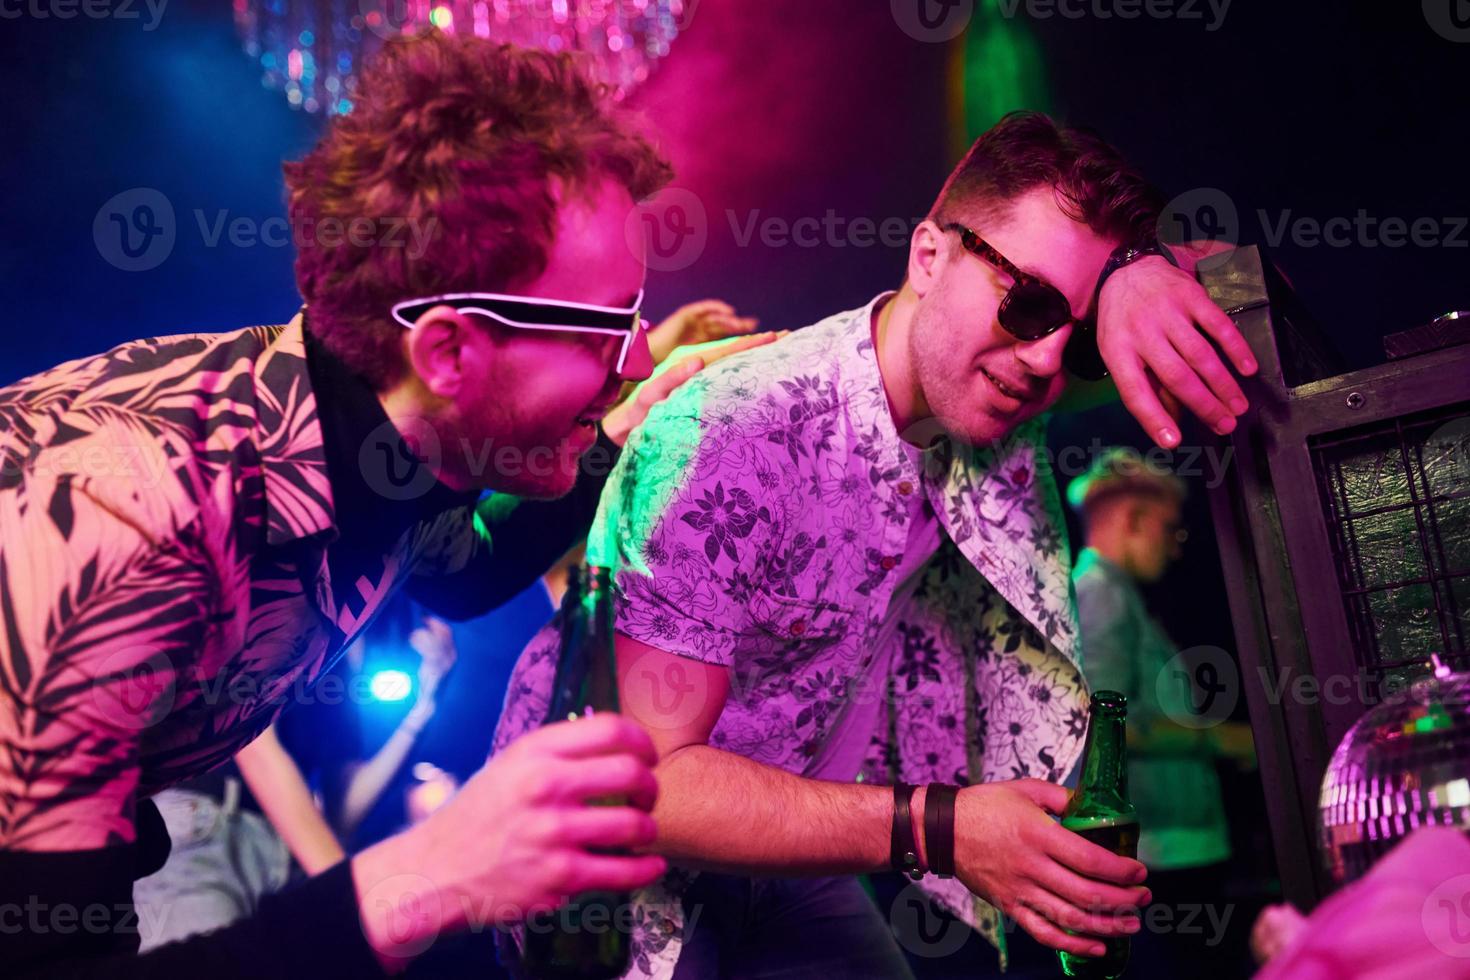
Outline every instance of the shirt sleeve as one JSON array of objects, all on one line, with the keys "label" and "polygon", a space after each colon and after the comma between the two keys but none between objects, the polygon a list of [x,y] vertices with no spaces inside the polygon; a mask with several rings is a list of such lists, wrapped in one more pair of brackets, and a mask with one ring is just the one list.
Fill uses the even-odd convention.
[{"label": "shirt sleeve", "polygon": [[130,904],[132,855],[129,846],[87,852],[53,853],[0,852],[0,881],[6,882],[3,909],[15,909],[23,921],[0,927],[0,962],[7,963],[6,974],[22,980],[112,980],[116,978],[155,980],[204,975],[214,980],[257,980],[261,977],[313,980],[323,977],[378,978],[385,976],[361,929],[350,864],[345,861],[294,888],[264,898],[254,916],[223,928],[137,954],[137,918]]},{"label": "shirt sleeve", "polygon": [[1122,588],[1102,575],[1093,573],[1080,576],[1076,588],[1082,644],[1084,673],[1092,690],[1114,690],[1124,694],[1132,702],[1137,699],[1137,674],[1134,653],[1141,638],[1136,622],[1132,617],[1126,593]]},{"label": "shirt sleeve", "polygon": [[604,487],[621,450],[601,432],[597,443],[581,459],[579,477],[570,493],[551,501],[526,500],[509,494],[495,494],[485,497],[465,517],[463,532],[469,544],[468,557],[450,565],[448,573],[415,576],[407,587],[408,594],[433,612],[450,620],[466,620],[481,616],[515,598],[537,580],[587,534]]},{"label": "shirt sleeve", "polygon": [[698,374],[661,403],[633,433],[611,477],[588,542],[589,561],[617,569],[616,630],[660,650],[719,665],[732,666],[743,640],[759,630],[768,616],[761,608],[765,590],[756,588],[778,535],[779,512],[770,489],[779,483],[764,452],[745,435],[723,436],[704,423],[710,412],[705,378]]}]

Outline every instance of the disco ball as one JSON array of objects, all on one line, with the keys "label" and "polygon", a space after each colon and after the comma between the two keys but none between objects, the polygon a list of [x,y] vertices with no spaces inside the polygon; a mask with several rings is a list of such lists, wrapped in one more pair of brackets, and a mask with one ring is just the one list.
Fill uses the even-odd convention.
[{"label": "disco ball", "polygon": [[1365,874],[1380,857],[1419,827],[1438,825],[1470,830],[1470,673],[1453,673],[1434,656],[1434,674],[1389,697],[1363,715],[1344,736],[1327,767],[1319,799],[1320,838],[1327,867],[1337,883],[1346,884]]}]

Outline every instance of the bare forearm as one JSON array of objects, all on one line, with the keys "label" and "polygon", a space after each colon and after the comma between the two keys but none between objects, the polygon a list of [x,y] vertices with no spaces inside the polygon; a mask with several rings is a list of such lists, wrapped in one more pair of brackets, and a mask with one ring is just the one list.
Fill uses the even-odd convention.
[{"label": "bare forearm", "polygon": [[378,752],[367,762],[354,768],[349,777],[344,796],[341,819],[343,835],[349,837],[380,799],[407,759],[430,712],[411,711]]},{"label": "bare forearm", "polygon": [[269,728],[253,743],[237,753],[236,762],[252,793],[302,869],[313,876],[334,865],[345,857],[344,850],[319,810],[299,770],[277,738],[273,728]]},{"label": "bare forearm", "polygon": [[731,873],[800,876],[864,873],[888,868],[893,794],[889,787],[810,780],[706,745],[691,745],[669,754],[656,769],[661,793],[654,814],[659,829],[654,851],[674,862],[697,869]]}]

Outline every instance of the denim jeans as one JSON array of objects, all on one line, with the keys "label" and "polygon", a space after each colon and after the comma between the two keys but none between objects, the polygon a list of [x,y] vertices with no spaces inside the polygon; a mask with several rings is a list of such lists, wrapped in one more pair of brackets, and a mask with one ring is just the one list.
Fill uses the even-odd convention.
[{"label": "denim jeans", "polygon": [[693,924],[674,973],[675,980],[767,980],[808,977],[912,980],[912,975],[888,923],[854,876],[801,879],[752,878],[702,873],[684,896],[686,928]]},{"label": "denim jeans", "polygon": [[190,936],[214,930],[253,914],[261,898],[284,887],[290,875],[290,856],[283,842],[263,816],[236,807],[237,792],[230,792],[224,801],[192,791],[173,789],[158,793],[153,799],[168,828],[173,850],[161,871],[137,881],[133,887],[143,951]]}]

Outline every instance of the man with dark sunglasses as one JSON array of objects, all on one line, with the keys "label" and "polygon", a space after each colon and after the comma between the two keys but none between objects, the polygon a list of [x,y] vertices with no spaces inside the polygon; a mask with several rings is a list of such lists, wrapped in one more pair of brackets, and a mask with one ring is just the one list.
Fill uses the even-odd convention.
[{"label": "man with dark sunglasses", "polygon": [[[650,406],[703,365],[687,360],[619,406],[619,390],[653,368],[641,301],[645,267],[622,237],[627,213],[671,176],[667,164],[572,59],[438,33],[390,42],[363,70],[351,115],[336,117],[313,152],[286,167],[292,222],[435,229],[412,257],[395,231],[365,244],[302,238],[295,269],[305,306],[288,324],[134,341],[0,388],[0,973],[7,977],[372,977],[403,966],[445,933],[502,925],[589,888],[626,890],[656,878],[664,861],[623,851],[652,839],[653,745],[638,725],[609,716],[549,727],[511,746],[422,824],[339,863],[296,890],[264,898],[248,919],[140,954],[131,883],[162,866],[168,839],[152,794],[225,763],[316,681],[399,589],[447,617],[476,615],[521,592],[585,532],[613,454]],[[753,325],[728,313],[722,326],[739,333]]]},{"label": "man with dark sunglasses", "polygon": [[[593,561],[618,567],[618,652],[624,708],[651,732],[660,754],[657,852],[676,868],[641,897],[634,976],[907,976],[894,928],[914,953],[932,952],[932,939],[902,930],[928,895],[1004,949],[1004,916],[1050,947],[1099,956],[1102,938],[1137,931],[1146,868],[1061,829],[1053,819],[1068,799],[1061,785],[1083,749],[1087,703],[1059,496],[1042,453],[1045,418],[1077,375],[1110,372],[1125,402],[1161,444],[1178,444],[1178,424],[1163,403],[1177,397],[1223,433],[1246,405],[1208,338],[1219,341],[1240,370],[1254,370],[1235,326],[1153,242],[1158,197],[1109,145],[1032,113],[1009,116],[976,142],[912,237],[902,287],[701,374],[653,412],[631,440],[606,489],[588,546]],[[543,715],[556,655],[555,622],[522,653],[497,739],[506,744]],[[884,918],[852,876],[889,868],[919,879]]]}]

